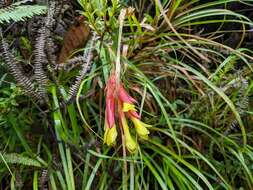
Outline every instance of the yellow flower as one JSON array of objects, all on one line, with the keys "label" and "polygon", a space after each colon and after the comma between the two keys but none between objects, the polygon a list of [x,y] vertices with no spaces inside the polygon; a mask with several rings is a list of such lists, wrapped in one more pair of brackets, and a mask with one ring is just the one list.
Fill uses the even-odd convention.
[{"label": "yellow flower", "polygon": [[134,153],[135,152],[137,148],[137,144],[133,138],[132,139],[131,135],[129,131],[129,128],[126,120],[124,116],[122,119],[121,119],[124,132],[125,142],[127,148],[130,153]]},{"label": "yellow flower", "polygon": [[106,126],[105,132],[104,135],[104,143],[105,143],[109,146],[113,145],[115,143],[117,136],[117,130],[115,125],[114,124],[112,128],[110,128]]},{"label": "yellow flower", "polygon": [[124,102],[123,104],[123,108],[122,110],[123,112],[134,111],[138,111],[135,109],[135,105],[133,104]]},{"label": "yellow flower", "polygon": [[137,133],[140,137],[144,139],[148,139],[148,134],[150,133],[148,129],[147,128],[147,127],[151,127],[151,125],[146,124],[142,122],[138,119],[134,117],[131,117],[131,119],[133,122]]}]

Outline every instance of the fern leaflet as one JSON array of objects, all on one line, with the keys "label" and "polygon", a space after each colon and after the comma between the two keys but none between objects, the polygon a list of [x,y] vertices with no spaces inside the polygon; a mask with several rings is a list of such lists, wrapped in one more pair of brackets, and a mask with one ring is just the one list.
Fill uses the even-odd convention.
[{"label": "fern leaflet", "polygon": [[34,159],[27,157],[20,155],[22,154],[13,153],[10,153],[6,154],[2,154],[0,161],[1,162],[5,162],[11,164],[19,164],[28,166],[41,167],[41,163],[38,161]]},{"label": "fern leaflet", "polygon": [[0,24],[13,22],[23,21],[27,18],[30,18],[36,15],[46,14],[47,7],[46,6],[38,5],[20,5],[18,6],[12,6],[5,8],[0,9]]}]

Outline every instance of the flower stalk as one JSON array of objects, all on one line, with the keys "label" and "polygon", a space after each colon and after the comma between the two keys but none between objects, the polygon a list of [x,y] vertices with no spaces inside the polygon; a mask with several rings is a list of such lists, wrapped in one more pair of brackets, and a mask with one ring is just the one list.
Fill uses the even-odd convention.
[{"label": "flower stalk", "polygon": [[105,125],[104,142],[109,146],[116,144],[117,134],[117,130],[115,118],[118,118],[118,124],[121,128],[122,134],[124,138],[122,138],[124,143],[123,147],[126,147],[130,153],[134,153],[137,148],[137,143],[132,136],[127,122],[127,118],[131,120],[134,124],[137,135],[143,139],[148,139],[149,130],[146,128],[151,126],[140,121],[140,117],[134,105],[138,102],[128,94],[120,80],[120,73],[121,67],[120,63],[121,51],[121,42],[124,20],[127,13],[127,9],[122,9],[119,16],[119,28],[118,41],[117,54],[115,64],[115,72],[112,72],[107,82],[106,89],[106,100],[105,121]]}]

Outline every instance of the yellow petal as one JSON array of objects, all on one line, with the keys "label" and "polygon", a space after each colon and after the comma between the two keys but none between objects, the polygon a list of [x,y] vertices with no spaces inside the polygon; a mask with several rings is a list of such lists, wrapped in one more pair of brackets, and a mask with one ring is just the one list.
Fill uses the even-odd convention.
[{"label": "yellow petal", "polygon": [[140,121],[139,119],[132,117],[131,119],[133,122],[137,133],[141,138],[146,139],[148,138],[148,134],[150,133],[148,129],[147,128],[147,127],[151,127],[151,125],[148,125]]},{"label": "yellow petal", "polygon": [[136,151],[137,147],[137,142],[136,144],[135,139],[134,141],[130,135],[130,139],[129,137],[127,138],[126,139],[126,146],[128,150],[130,153],[134,153]]},{"label": "yellow petal", "polygon": [[125,118],[122,118],[122,124],[124,132],[125,139],[125,143],[127,148],[130,153],[134,153],[135,152],[137,148],[137,144],[133,138],[132,139],[131,135],[129,131],[129,128],[127,122]]},{"label": "yellow petal", "polygon": [[123,104],[123,108],[122,110],[123,112],[134,111],[138,111],[135,109],[135,105],[133,104],[124,102]]},{"label": "yellow petal", "polygon": [[106,128],[104,136],[104,143],[105,143],[109,146],[113,145],[115,143],[117,136],[117,130],[115,124],[112,128],[106,127]]},{"label": "yellow petal", "polygon": [[107,127],[105,128],[104,139],[104,143],[107,143],[107,138],[109,130],[109,128]]}]

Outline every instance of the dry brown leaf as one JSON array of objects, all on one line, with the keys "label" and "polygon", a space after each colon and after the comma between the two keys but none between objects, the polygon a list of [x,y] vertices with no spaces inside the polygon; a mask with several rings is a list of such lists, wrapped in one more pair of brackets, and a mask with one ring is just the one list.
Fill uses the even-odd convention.
[{"label": "dry brown leaf", "polygon": [[64,63],[69,56],[70,56],[73,51],[77,49],[82,47],[88,39],[90,33],[90,29],[84,22],[84,18],[82,17],[78,19],[78,24],[71,26],[67,32],[64,37],[63,44],[63,45],[60,52],[58,60],[58,63]]}]

